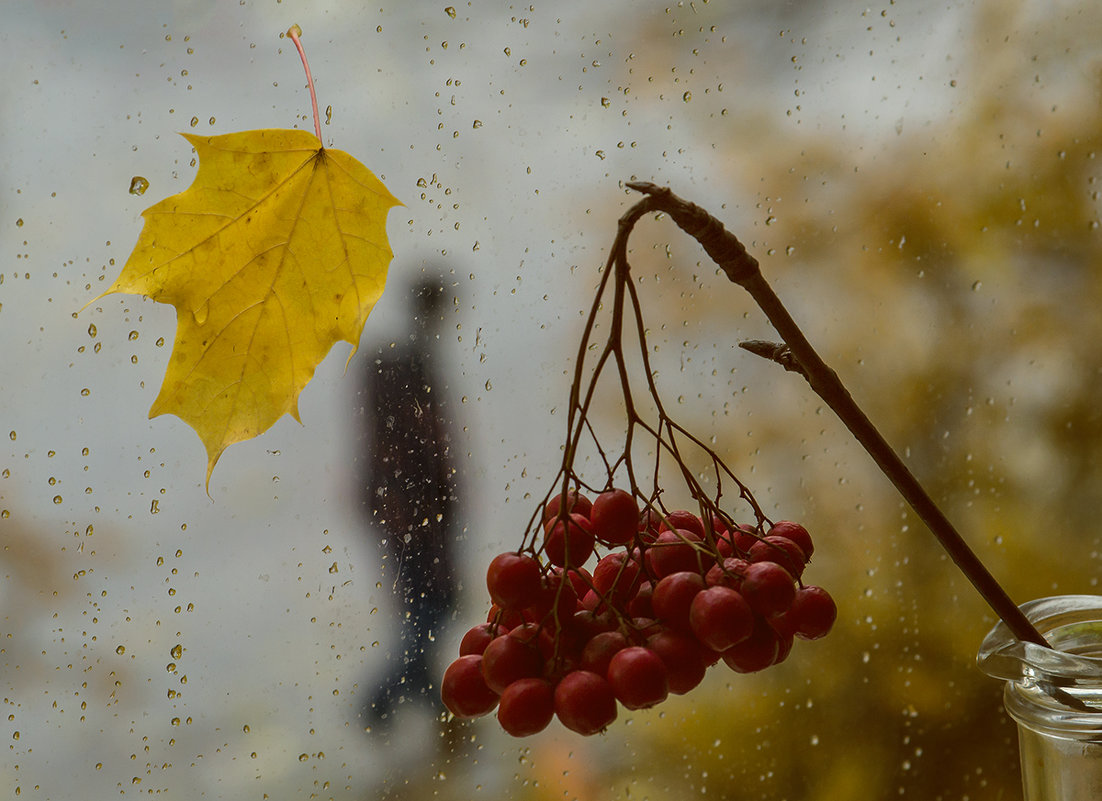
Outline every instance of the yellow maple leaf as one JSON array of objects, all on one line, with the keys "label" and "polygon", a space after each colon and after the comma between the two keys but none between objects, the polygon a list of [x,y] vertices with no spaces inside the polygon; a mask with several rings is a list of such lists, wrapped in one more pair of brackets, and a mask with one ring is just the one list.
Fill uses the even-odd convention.
[{"label": "yellow maple leaf", "polygon": [[307,131],[270,129],[240,132],[210,137],[182,134],[196,149],[200,166],[191,187],[144,210],[145,223],[137,243],[116,282],[104,293],[135,293],[177,307],[177,329],[173,351],[160,392],[148,415],[176,414],[196,430],[208,451],[207,484],[220,455],[231,444],[262,434],[286,413],[298,420],[298,396],[336,341],[349,341],[355,350],[368,314],[382,293],[392,253],[385,232],[387,213],[399,203],[372,172],[345,152],[323,148],[319,139]]}]

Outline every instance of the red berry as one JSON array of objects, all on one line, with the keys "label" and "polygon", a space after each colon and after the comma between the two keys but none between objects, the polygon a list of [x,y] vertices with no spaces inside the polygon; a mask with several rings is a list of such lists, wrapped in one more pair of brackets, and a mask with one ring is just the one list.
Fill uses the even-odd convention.
[{"label": "red berry", "polygon": [[537,648],[515,637],[504,635],[496,638],[486,646],[481,658],[482,673],[487,685],[495,692],[499,694],[510,684],[518,679],[539,676],[543,669],[544,659]]},{"label": "red berry", "polygon": [[525,678],[512,682],[501,695],[497,716],[499,723],[508,734],[517,737],[529,736],[545,729],[554,715],[554,689],[551,683],[541,678]]},{"label": "red berry", "polygon": [[700,684],[706,674],[706,667],[702,653],[696,641],[687,635],[670,630],[663,630],[651,635],[646,641],[646,646],[660,657],[666,666],[668,673],[668,686],[671,693],[679,695],[685,694]]},{"label": "red berry", "polygon": [[666,515],[665,519],[661,520],[659,532],[670,530],[687,530],[692,532],[703,538],[704,534],[704,528],[701,519],[695,514],[687,510],[676,510]]},{"label": "red berry", "polygon": [[731,549],[733,549],[731,555],[738,556],[747,554],[754,543],[761,539],[755,527],[749,524],[739,524],[736,528],[728,533]]},{"label": "red berry", "polygon": [[468,718],[481,716],[491,711],[498,702],[498,694],[487,686],[481,670],[482,656],[472,654],[459,657],[445,671],[441,684],[441,698],[448,710],[458,717]]},{"label": "red berry", "polygon": [[581,599],[591,587],[592,583],[592,575],[584,566],[567,570],[567,576],[575,591],[577,597]]},{"label": "red berry", "polygon": [[800,547],[807,559],[811,558],[814,548],[811,536],[803,526],[791,521],[777,521],[768,532],[769,536],[782,536],[792,541]]},{"label": "red berry", "polygon": [[633,617],[655,617],[653,606],[653,598],[654,584],[648,581],[642,583],[634,596],[628,603],[626,607],[627,613]]},{"label": "red berry", "polygon": [[658,618],[671,628],[685,631],[689,630],[689,613],[693,599],[704,587],[704,581],[698,572],[681,571],[665,577],[655,586],[652,599],[652,605]]},{"label": "red berry", "polygon": [[563,621],[572,616],[577,609],[578,599],[573,585],[568,579],[564,579],[561,569],[556,569],[544,576],[538,600],[526,610],[533,619],[541,621],[550,616],[559,621]]},{"label": "red berry", "polygon": [[585,516],[574,512],[567,520],[555,519],[548,521],[544,539],[544,548],[548,561],[557,566],[582,567],[593,553],[595,539],[591,531],[591,524]]},{"label": "red berry", "polygon": [[657,538],[661,524],[661,514],[653,507],[647,507],[643,512],[640,517],[638,525],[638,531],[640,539],[645,542],[652,542]]},{"label": "red berry", "polygon": [[749,551],[749,561],[754,562],[772,561],[781,565],[795,578],[799,578],[803,573],[807,561],[803,552],[795,542],[784,537],[768,536],[752,545]]},{"label": "red berry", "polygon": [[627,491],[620,489],[613,489],[602,493],[593,501],[590,517],[596,538],[605,545],[618,545],[625,544],[633,540],[638,530],[639,512],[635,498]]},{"label": "red berry", "polygon": [[522,609],[535,603],[541,590],[541,570],[538,561],[528,554],[512,552],[498,554],[490,563],[487,572],[487,587],[492,601],[504,609]]},{"label": "red berry", "polygon": [[617,699],[628,709],[640,709],[650,707],[665,700],[668,695],[668,671],[662,659],[653,651],[645,647],[632,646],[617,652],[610,661],[607,674],[609,682]]},{"label": "red berry", "polygon": [[498,627],[491,623],[480,623],[467,631],[460,642],[459,651],[460,656],[472,654],[482,654],[487,646],[498,634]]},{"label": "red berry", "polygon": [[702,564],[701,555],[695,546],[702,541],[702,537],[694,532],[684,529],[662,531],[654,542],[647,547],[644,558],[649,571],[658,578],[682,571],[700,571]]},{"label": "red berry", "polygon": [[753,631],[755,616],[749,604],[739,593],[726,587],[714,586],[699,592],[693,599],[690,610],[689,620],[692,631],[704,646],[718,652],[722,652],[748,638]]},{"label": "red berry", "polygon": [[617,652],[628,647],[630,643],[625,635],[619,631],[607,631],[595,635],[583,648],[579,662],[580,668],[602,675],[606,675],[610,661]]},{"label": "red berry", "polygon": [[736,557],[726,557],[721,564],[713,565],[706,574],[705,581],[708,586],[723,586],[736,590],[740,588],[746,568],[750,565],[749,561]]},{"label": "red berry", "polygon": [[616,699],[611,686],[605,677],[589,671],[575,670],[565,675],[557,685],[554,692],[554,701],[555,713],[565,727],[582,735],[592,735],[602,730],[614,721],[617,715]]},{"label": "red berry", "polygon": [[615,551],[603,557],[597,564],[593,572],[593,583],[596,593],[608,600],[615,606],[620,607],[635,594],[640,584],[640,565],[625,551]]},{"label": "red berry", "polygon": [[795,588],[792,577],[783,567],[773,562],[766,561],[753,563],[746,568],[740,591],[756,612],[766,618],[781,614],[788,609],[795,597]]},{"label": "red berry", "polygon": [[536,649],[544,660],[550,659],[554,655],[555,645],[555,638],[547,628],[538,623],[530,622],[516,627],[509,632],[508,636],[514,638],[531,647]]},{"label": "red berry", "polygon": [[837,616],[837,606],[827,591],[818,586],[805,586],[797,591],[791,606],[785,615],[796,637],[811,640],[821,638],[829,632]]},{"label": "red berry", "polygon": [[[590,499],[575,489],[570,489],[567,494],[565,508],[566,514],[577,513],[588,518],[592,505]],[[542,517],[543,522],[559,517],[562,511],[562,494],[560,493],[551,498],[545,506]]]},{"label": "red berry", "polygon": [[605,610],[599,613],[586,609],[577,611],[569,625],[571,630],[583,644],[588,642],[592,637],[601,632],[613,630],[616,626],[616,620],[611,610]]},{"label": "red berry", "polygon": [[750,637],[730,648],[722,654],[723,661],[734,671],[744,673],[760,671],[774,664],[778,656],[781,636],[768,625],[761,617],[755,619],[754,629]]},{"label": "red berry", "polygon": [[495,603],[491,607],[487,616],[487,622],[496,624],[505,631],[507,631],[526,622],[524,611],[520,609],[512,609],[504,610]]}]

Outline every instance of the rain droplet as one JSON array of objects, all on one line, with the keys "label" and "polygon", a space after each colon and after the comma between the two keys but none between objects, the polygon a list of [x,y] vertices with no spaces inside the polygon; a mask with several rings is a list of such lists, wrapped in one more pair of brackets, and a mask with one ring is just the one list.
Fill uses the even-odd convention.
[{"label": "rain droplet", "polygon": [[124,645],[119,645],[116,649],[116,653],[119,655],[124,655],[126,650]]},{"label": "rain droplet", "polygon": [[332,115],[332,105],[328,105],[325,111],[325,120],[327,126],[331,123]]},{"label": "rain droplet", "polygon": [[483,125],[482,120],[474,119],[472,128],[477,129],[481,128]]},{"label": "rain droplet", "polygon": [[682,98],[684,102],[690,102],[692,98],[692,94],[691,91],[685,91]]},{"label": "rain droplet", "polygon": [[204,303],[203,306],[194,312],[194,319],[197,324],[202,325],[205,323],[209,314],[209,303]]},{"label": "rain droplet", "polygon": [[24,221],[21,217],[16,220],[16,225],[17,227],[21,227],[24,225]]},{"label": "rain droplet", "polygon": [[448,6],[444,10],[447,15],[452,18],[456,18],[456,11],[454,7]]},{"label": "rain droplet", "polygon": [[195,127],[197,126],[199,121],[197,117],[193,116],[190,121],[190,125],[191,127]]},{"label": "rain droplet", "polygon": [[159,513],[159,500],[155,499],[151,501],[150,514],[155,514]]},{"label": "rain droplet", "polygon": [[973,283],[971,287],[972,291],[978,291],[981,289],[982,285],[981,281],[978,280]]},{"label": "rain droplet", "polygon": [[95,338],[97,334],[97,329],[94,323],[89,325],[88,329],[88,333],[90,337]]},{"label": "rain droplet", "polygon": [[170,654],[173,658],[178,660],[182,657],[183,649],[181,644],[177,644],[170,650]]},{"label": "rain droplet", "polygon": [[131,330],[128,335],[128,339],[131,341],[136,341],[139,337],[139,332],[136,330]]}]

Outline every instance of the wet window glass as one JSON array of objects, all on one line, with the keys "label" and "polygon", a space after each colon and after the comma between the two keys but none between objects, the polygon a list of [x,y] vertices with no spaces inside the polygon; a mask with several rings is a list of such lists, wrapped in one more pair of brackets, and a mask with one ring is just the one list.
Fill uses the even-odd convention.
[{"label": "wet window glass", "polygon": [[[737,236],[811,344],[1015,601],[1098,591],[1102,367],[1099,179],[1102,8],[1088,2],[806,3],[374,3],[112,3],[14,1],[4,13],[0,212],[0,741],[0,786],[10,797],[405,798],[1005,798],[1020,794],[1016,726],[1003,709],[1001,685],[975,668],[977,647],[998,618],[786,353],[742,347],[782,339],[754,299],[659,205],[617,224],[653,184],[705,209]],[[208,477],[209,450],[192,425],[159,399],[188,322],[224,312],[228,331],[250,306],[178,308],[109,288],[124,268],[153,206],[193,185],[208,137],[278,128],[311,138],[316,121],[291,25],[309,56],[328,182],[343,151],[372,172],[401,205],[380,209],[392,253],[383,291],[352,346],[338,335],[300,394],[261,434],[227,446]],[[195,252],[159,230],[159,244],[186,256],[179,285],[244,280],[219,257],[245,247],[247,266],[323,252],[323,274],[366,258],[325,236],[286,244],[319,195],[258,233],[205,233]],[[347,311],[356,285],[283,328],[295,349]],[[782,619],[805,587],[825,587],[838,612],[828,634],[821,607]],[[238,172],[222,194],[264,194],[268,152]],[[631,509],[594,512],[589,504],[611,488],[627,489]],[[360,207],[334,189],[326,219],[342,220]],[[498,694],[523,678],[525,698],[499,704]],[[719,612],[691,611],[706,586]],[[725,657],[735,640],[771,650]]]}]

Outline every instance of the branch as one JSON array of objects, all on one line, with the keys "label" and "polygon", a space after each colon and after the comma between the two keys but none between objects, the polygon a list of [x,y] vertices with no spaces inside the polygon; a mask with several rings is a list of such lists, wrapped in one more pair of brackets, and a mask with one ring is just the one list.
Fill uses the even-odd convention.
[{"label": "branch", "polygon": [[628,182],[628,187],[647,196],[621,218],[621,227],[629,219],[633,222],[646,211],[661,211],[669,215],[680,228],[699,241],[711,259],[736,283],[746,289],[782,337],[784,344],[779,346],[768,343],[743,343],[744,348],[802,374],[816,393],[832,409],[927,526],[986,601],[1017,638],[1048,647],[1048,643],[1014,603],[854,400],[835,372],[820,358],[763,276],[758,263],[735,236],[726,230],[721,222],[700,207],[679,197],[667,188],[644,182]]}]

